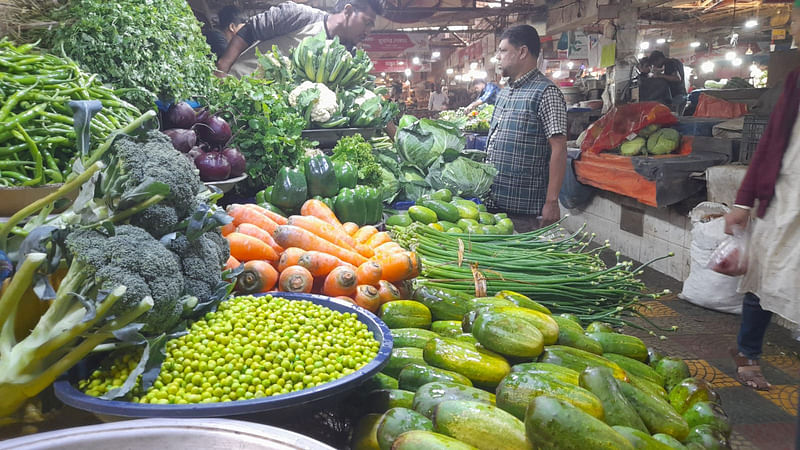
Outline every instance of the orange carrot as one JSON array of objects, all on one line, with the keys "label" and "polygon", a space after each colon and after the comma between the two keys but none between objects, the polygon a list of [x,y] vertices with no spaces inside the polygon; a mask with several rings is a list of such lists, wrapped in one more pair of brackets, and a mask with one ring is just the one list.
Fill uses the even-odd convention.
[{"label": "orange carrot", "polygon": [[395,253],[382,256],[376,259],[382,265],[383,269],[382,279],[393,282],[410,279],[416,277],[419,272],[419,265],[417,261],[417,255],[412,252],[403,252],[401,253]]},{"label": "orange carrot", "polygon": [[230,205],[227,210],[227,212],[234,220],[233,222],[236,227],[244,223],[249,223],[257,226],[272,234],[274,233],[278,225],[268,217],[254,210],[243,205]]},{"label": "orange carrot", "polygon": [[245,263],[243,272],[237,277],[236,291],[241,293],[248,294],[267,292],[273,289],[278,279],[278,273],[275,269],[269,262],[260,260],[254,260]]},{"label": "orange carrot", "polygon": [[231,233],[235,231],[236,231],[236,225],[232,222],[222,226],[220,231],[222,235],[222,236],[226,236]]},{"label": "orange carrot", "polygon": [[232,256],[229,256],[228,260],[227,260],[223,270],[229,270],[237,268],[241,263],[237,259]]},{"label": "orange carrot", "polygon": [[291,247],[284,250],[280,257],[277,269],[280,273],[288,267],[293,266],[298,264],[299,260],[305,252],[305,250],[295,247]]},{"label": "orange carrot", "polygon": [[364,263],[368,259],[355,252],[351,251],[338,246],[300,227],[289,225],[283,225],[278,227],[274,235],[276,242],[284,248],[291,247],[297,247],[308,251],[313,250],[319,251],[330,254],[337,257],[343,261],[358,266]]},{"label": "orange carrot", "polygon": [[309,271],[303,267],[299,266],[290,266],[281,272],[279,279],[279,290],[285,292],[298,292],[309,293],[312,289],[314,280],[313,277]]},{"label": "orange carrot", "polygon": [[360,254],[366,258],[370,258],[374,256],[375,254],[374,250],[370,247],[367,245],[363,243],[357,243],[355,246],[355,250]]},{"label": "orange carrot", "polygon": [[358,225],[352,222],[347,222],[342,225],[342,226],[346,233],[350,236],[352,236],[359,229]]},{"label": "orange carrot", "polygon": [[228,241],[230,245],[230,254],[240,261],[263,260],[277,260],[279,256],[274,250],[261,240],[251,236],[236,232],[234,232],[225,237]]},{"label": "orange carrot", "polygon": [[379,257],[382,255],[401,252],[405,251],[405,249],[394,241],[390,241],[377,246],[374,250],[374,254]]},{"label": "orange carrot", "polygon": [[364,243],[374,234],[378,233],[378,229],[371,225],[365,225],[358,230],[353,236],[353,237],[357,243]]},{"label": "orange carrot", "polygon": [[381,304],[381,302],[378,291],[375,287],[368,285],[359,285],[356,290],[356,294],[354,300],[356,304],[374,313],[377,311]]},{"label": "orange carrot", "polygon": [[279,254],[285,250],[276,243],[271,235],[265,230],[255,225],[247,223],[243,223],[238,226],[236,231],[240,233],[255,237],[263,241]]},{"label": "orange carrot", "polygon": [[382,276],[382,266],[377,261],[371,260],[360,265],[356,271],[359,285],[370,285],[377,286]]},{"label": "orange carrot", "polygon": [[334,226],[339,229],[343,230],[342,224],[338,219],[333,211],[324,203],[318,200],[310,199],[305,202],[301,208],[301,214],[305,216],[314,216]]},{"label": "orange carrot", "polygon": [[394,285],[387,281],[381,280],[378,287],[378,294],[382,304],[392,301],[398,300],[402,298],[399,290]]},{"label": "orange carrot", "polygon": [[357,279],[356,272],[349,267],[345,266],[340,266],[333,269],[326,277],[322,293],[332,297],[341,296],[347,296],[355,294],[357,285]]},{"label": "orange carrot", "polygon": [[337,257],[318,251],[308,251],[301,256],[297,262],[297,265],[307,268],[314,277],[322,277],[326,276],[335,268],[346,264]]},{"label": "orange carrot", "polygon": [[334,226],[313,216],[301,216],[293,215],[288,220],[288,224],[299,227],[311,232],[320,237],[338,246],[348,250],[354,251],[355,242],[353,238]]},{"label": "orange carrot", "polygon": [[287,222],[287,218],[275,212],[255,204],[247,204],[241,205],[254,210],[268,217],[275,222],[280,225],[285,225]]},{"label": "orange carrot", "polygon": [[391,241],[390,235],[386,232],[379,232],[374,234],[367,240],[366,245],[373,249],[380,245]]}]

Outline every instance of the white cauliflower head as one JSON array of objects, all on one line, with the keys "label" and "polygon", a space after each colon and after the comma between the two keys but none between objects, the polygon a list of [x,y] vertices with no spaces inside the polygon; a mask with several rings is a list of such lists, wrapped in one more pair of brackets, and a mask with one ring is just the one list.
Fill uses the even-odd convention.
[{"label": "white cauliflower head", "polygon": [[[310,107],[310,115],[306,115],[312,122],[319,123],[324,123],[328,121],[337,113],[339,105],[336,94],[323,84],[309,81],[305,81],[290,92],[289,97],[289,101],[290,105],[297,108],[303,112]],[[308,103],[308,100],[304,100],[302,94],[312,89],[318,91],[319,95]]]},{"label": "white cauliflower head", "polygon": [[365,89],[363,94],[358,97],[354,100],[354,103],[359,106],[360,106],[368,99],[376,97],[375,93],[367,89]]}]

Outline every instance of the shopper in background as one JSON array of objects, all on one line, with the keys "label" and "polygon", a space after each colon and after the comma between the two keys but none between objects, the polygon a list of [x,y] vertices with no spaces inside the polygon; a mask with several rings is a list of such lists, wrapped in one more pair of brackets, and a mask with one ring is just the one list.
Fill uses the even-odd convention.
[{"label": "shopper in background", "polygon": [[443,111],[447,109],[448,101],[447,95],[443,93],[440,86],[435,86],[429,97],[428,108],[431,111]]},{"label": "shopper in background", "polygon": [[[773,312],[796,324],[800,324],[800,254],[800,195],[800,120],[800,67],[789,74],[779,101],[772,113],[737,194],[734,207],[725,217],[727,234],[732,234],[735,227],[752,228],[747,253],[748,260],[747,271],[742,277],[738,290],[745,292],[742,311],[742,319],[736,349],[731,350],[737,369],[737,377],[741,383],[759,390],[768,390],[770,385],[761,371],[759,364],[765,333]],[[795,0],[792,16],[792,35],[800,42],[800,0]],[[756,208],[756,218],[751,221],[752,208]]]},{"label": "shopper in background", "polygon": [[501,88],[496,84],[492,82],[487,83],[485,80],[473,80],[472,89],[479,97],[465,108],[468,112],[483,104],[489,104],[494,105]]},{"label": "shopper in background", "polygon": [[529,25],[519,25],[506,30],[501,37],[497,53],[498,63],[504,77],[509,77],[508,87],[502,90],[498,96],[490,127],[487,147],[489,160],[499,171],[492,186],[488,202],[491,209],[507,212],[514,221],[517,231],[524,232],[551,224],[559,220],[560,216],[558,198],[566,167],[566,143],[567,121],[566,104],[560,89],[537,69],[537,62],[540,50],[540,40],[537,31]]},{"label": "shopper in background", "polygon": [[[207,40],[213,53],[220,59],[223,55],[230,41],[243,26],[247,18],[239,9],[234,6],[225,6],[219,10],[217,14],[218,18],[218,29],[214,30],[214,35],[212,39],[207,35]],[[222,36],[221,40],[218,36]]]},{"label": "shopper in background", "polygon": [[651,66],[651,78],[664,80],[669,88],[669,104],[674,105],[685,102],[686,96],[686,86],[684,80],[685,73],[683,64],[679,60],[672,58],[667,58],[663,52],[657,50],[652,52],[648,59]]},{"label": "shopper in background", "polygon": [[291,2],[284,2],[250,18],[231,40],[225,52],[217,64],[217,76],[223,77],[230,73],[239,77],[250,74],[259,68],[255,50],[265,53],[271,50],[275,44],[286,57],[304,38],[325,32],[329,38],[338,37],[341,43],[347,47],[353,47],[366,38],[375,23],[376,16],[382,14],[383,8],[381,0],[337,0],[335,12],[330,14],[312,7]]}]

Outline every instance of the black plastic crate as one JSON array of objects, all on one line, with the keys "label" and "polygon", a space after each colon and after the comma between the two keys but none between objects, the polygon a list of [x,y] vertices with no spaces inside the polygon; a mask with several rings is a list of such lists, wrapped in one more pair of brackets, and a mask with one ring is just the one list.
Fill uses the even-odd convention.
[{"label": "black plastic crate", "polygon": [[769,120],[769,116],[756,115],[752,114],[744,115],[744,121],[742,133],[742,142],[740,148],[738,162],[749,162],[755,152],[759,142],[763,134]]}]

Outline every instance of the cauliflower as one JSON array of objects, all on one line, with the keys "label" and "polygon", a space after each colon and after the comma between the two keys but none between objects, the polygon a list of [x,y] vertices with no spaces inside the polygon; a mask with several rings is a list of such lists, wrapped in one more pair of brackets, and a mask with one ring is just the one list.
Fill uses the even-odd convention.
[{"label": "cauliflower", "polygon": [[289,97],[289,103],[304,115],[307,121],[318,123],[324,123],[329,121],[338,111],[339,106],[336,94],[323,84],[309,81],[305,81],[290,92]]},{"label": "cauliflower", "polygon": [[354,103],[360,107],[365,101],[376,97],[376,95],[371,91],[367,89],[365,89],[363,94],[355,99]]}]

